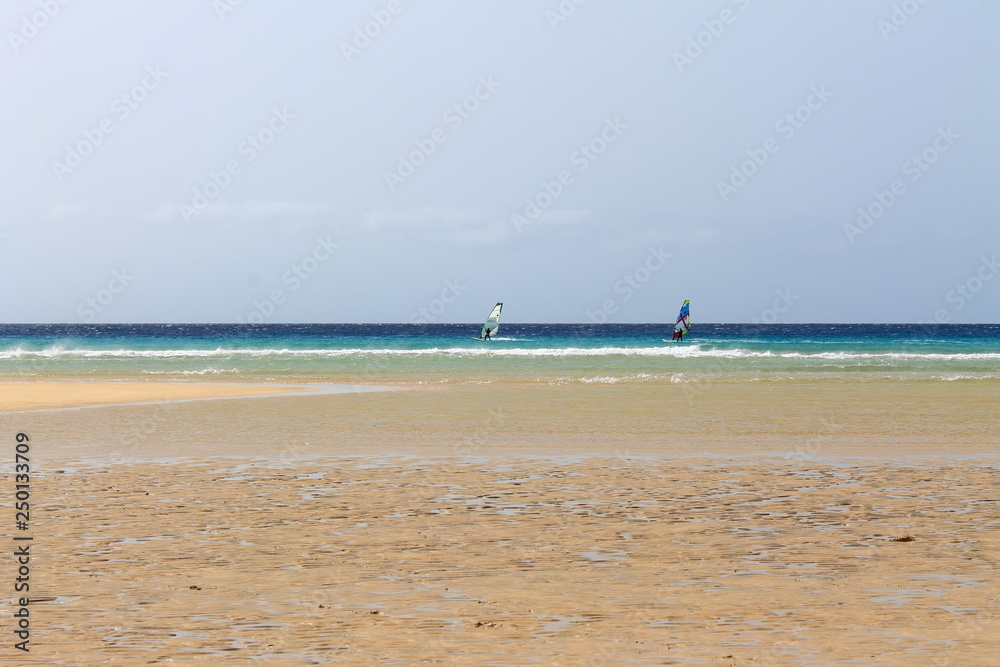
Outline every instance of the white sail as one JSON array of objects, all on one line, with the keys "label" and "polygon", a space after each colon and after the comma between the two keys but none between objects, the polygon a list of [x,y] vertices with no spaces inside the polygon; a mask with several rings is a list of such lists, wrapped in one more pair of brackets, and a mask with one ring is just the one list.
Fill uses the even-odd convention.
[{"label": "white sail", "polygon": [[498,302],[491,311],[481,330],[480,337],[481,339],[486,338],[488,334],[491,336],[496,334],[498,330],[500,321],[500,317],[503,304],[502,302]]}]

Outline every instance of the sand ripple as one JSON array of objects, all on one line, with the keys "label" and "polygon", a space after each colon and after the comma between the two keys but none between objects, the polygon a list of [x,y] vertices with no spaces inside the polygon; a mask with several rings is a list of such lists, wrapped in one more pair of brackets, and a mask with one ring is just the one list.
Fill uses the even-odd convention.
[{"label": "sand ripple", "polygon": [[35,494],[46,501],[36,523],[33,658],[44,664],[318,664],[565,665],[990,664],[1000,652],[1000,587],[996,561],[1000,552],[1000,470],[984,461],[859,462],[838,465],[763,459],[629,460],[611,457],[576,460],[343,457],[285,463],[229,461],[188,464],[141,463],[71,467],[39,477]]}]

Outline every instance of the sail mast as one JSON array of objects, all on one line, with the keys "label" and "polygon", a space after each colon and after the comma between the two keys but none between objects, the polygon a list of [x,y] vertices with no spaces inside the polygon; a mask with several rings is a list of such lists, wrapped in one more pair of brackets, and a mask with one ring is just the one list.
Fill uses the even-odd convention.
[{"label": "sail mast", "polygon": [[690,300],[685,300],[682,305],[675,324],[673,339],[676,340],[682,339],[682,336],[688,332],[690,325]]},{"label": "sail mast", "polygon": [[497,302],[488,317],[481,330],[480,339],[486,338],[488,334],[491,336],[496,334],[499,328],[500,318],[503,302]]}]

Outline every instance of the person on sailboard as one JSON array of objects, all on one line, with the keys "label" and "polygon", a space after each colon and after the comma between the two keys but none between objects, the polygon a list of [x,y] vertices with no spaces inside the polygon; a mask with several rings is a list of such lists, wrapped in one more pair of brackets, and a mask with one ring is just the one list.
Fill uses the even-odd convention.
[{"label": "person on sailboard", "polygon": [[488,326],[484,332],[484,340],[491,340],[490,336],[491,330]]},{"label": "person on sailboard", "polygon": [[683,331],[679,329],[675,331],[674,336],[674,340],[678,342],[682,341],[683,335]]}]

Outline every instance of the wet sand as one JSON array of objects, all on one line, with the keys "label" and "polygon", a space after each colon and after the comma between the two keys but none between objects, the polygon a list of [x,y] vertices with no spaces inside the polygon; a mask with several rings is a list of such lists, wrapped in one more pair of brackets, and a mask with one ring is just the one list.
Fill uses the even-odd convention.
[{"label": "wet sand", "polygon": [[991,388],[972,384],[852,386],[818,383],[793,387],[705,386],[694,401],[675,387],[464,387],[442,390],[239,399],[0,414],[2,432],[31,434],[33,467],[32,654],[24,657],[3,646],[4,661],[31,664],[257,664],[652,665],[989,665],[1000,655],[1000,462]]},{"label": "wet sand", "polygon": [[599,458],[576,460],[412,460],[356,458],[316,459],[275,467],[273,462],[149,463],[80,468],[46,474],[35,486],[45,505],[36,523],[36,595],[57,598],[33,607],[38,655],[49,664],[206,664],[211,660],[259,659],[265,664],[645,665],[652,664],[776,665],[789,664],[986,665],[1000,652],[1000,584],[996,573],[1000,473],[995,466],[928,461],[917,464],[847,462],[834,466],[786,461],[678,460],[648,461]]}]

